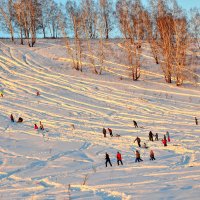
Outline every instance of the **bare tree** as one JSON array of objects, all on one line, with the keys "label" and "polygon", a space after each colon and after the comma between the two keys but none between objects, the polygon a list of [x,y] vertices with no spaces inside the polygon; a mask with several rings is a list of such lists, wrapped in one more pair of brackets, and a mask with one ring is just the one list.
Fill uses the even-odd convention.
[{"label": "bare tree", "polygon": [[113,10],[112,0],[99,0],[99,5],[101,10],[102,16],[102,20],[103,18],[105,24],[104,31],[106,40],[107,39],[109,38],[109,34],[111,31],[113,27],[112,20],[114,11]]},{"label": "bare tree", "polygon": [[144,36],[144,24],[143,19],[144,11],[141,3],[140,0],[135,0],[129,1],[130,0],[123,1],[125,0],[119,0],[117,3],[117,13],[119,21],[120,29],[125,39],[124,43],[124,47],[127,53],[129,63],[131,71],[132,78],[134,81],[138,80],[140,76],[141,58],[141,54],[142,48],[141,48]]},{"label": "bare tree", "polygon": [[74,39],[75,55],[75,62],[73,67],[77,70],[83,71],[82,70],[82,40],[81,35],[83,32],[82,19],[82,15],[80,7],[77,5],[75,1],[68,0],[66,4],[66,8],[69,16],[70,22],[71,22],[74,35]]},{"label": "bare tree", "polygon": [[193,42],[196,46],[196,47],[200,49],[200,12],[199,8],[196,7],[196,8],[191,9],[190,12],[190,30],[193,41]]},{"label": "bare tree", "polygon": [[14,43],[14,35],[13,20],[14,15],[13,10],[13,1],[11,0],[1,0],[0,3],[0,14],[4,20],[5,24],[4,22],[6,28],[9,32],[11,37],[11,39]]}]

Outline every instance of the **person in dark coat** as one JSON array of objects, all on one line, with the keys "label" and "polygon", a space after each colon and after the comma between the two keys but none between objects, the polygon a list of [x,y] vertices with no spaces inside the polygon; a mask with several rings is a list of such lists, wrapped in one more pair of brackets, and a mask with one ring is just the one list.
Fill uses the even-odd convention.
[{"label": "person in dark coat", "polygon": [[137,140],[138,146],[139,147],[141,147],[141,143],[140,145],[141,140],[138,136],[137,137],[134,141],[134,144]]},{"label": "person in dark coat", "polygon": [[195,122],[197,126],[198,124],[198,120],[195,116]]},{"label": "person in dark coat", "polygon": [[17,122],[20,123],[24,122],[23,121],[23,118],[19,117]]},{"label": "person in dark coat", "polygon": [[120,154],[118,151],[116,156],[117,158],[117,162],[118,166],[120,162],[122,166],[123,165],[122,158],[121,154]]},{"label": "person in dark coat", "polygon": [[11,122],[14,122],[14,118],[12,114],[11,113],[10,118]]},{"label": "person in dark coat", "polygon": [[158,133],[156,133],[155,136],[155,141],[156,141],[160,140],[158,138]]},{"label": "person in dark coat", "polygon": [[140,154],[138,150],[137,149],[135,154],[136,156],[135,162],[138,162],[143,161],[140,156]]},{"label": "person in dark coat", "polygon": [[108,128],[108,130],[110,134],[111,137],[113,137],[112,129]]},{"label": "person in dark coat", "polygon": [[106,136],[106,130],[107,129],[103,128],[103,134],[105,138]]},{"label": "person in dark coat", "polygon": [[149,140],[152,141],[153,141],[153,134],[151,130],[149,133]]},{"label": "person in dark coat", "polygon": [[138,128],[137,122],[134,120],[133,121],[135,128]]},{"label": "person in dark coat", "polygon": [[105,160],[106,160],[105,164],[107,168],[107,163],[109,163],[112,168],[111,160],[110,162],[109,153],[108,155],[106,151]]}]

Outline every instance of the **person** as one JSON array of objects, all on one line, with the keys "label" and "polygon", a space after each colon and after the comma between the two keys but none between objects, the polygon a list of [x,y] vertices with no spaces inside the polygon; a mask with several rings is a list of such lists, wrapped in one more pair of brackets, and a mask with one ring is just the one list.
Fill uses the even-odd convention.
[{"label": "person", "polygon": [[144,146],[142,147],[147,149],[148,148],[145,142],[143,145]]},{"label": "person", "polygon": [[37,96],[40,96],[40,92],[38,90],[36,93]]},{"label": "person", "polygon": [[136,157],[135,162],[137,162],[144,161],[140,158],[140,154],[138,150],[137,149],[135,155],[136,153]]},{"label": "person", "polygon": [[141,147],[141,143],[140,145],[141,139],[137,136],[135,140],[134,139],[134,144],[136,140],[138,144],[138,147]]},{"label": "person", "polygon": [[23,122],[23,118],[19,117],[17,122],[19,123]]},{"label": "person", "polygon": [[198,121],[197,117],[195,117],[195,121],[196,125],[198,125]]},{"label": "person", "polygon": [[112,168],[111,160],[110,162],[109,153],[108,155],[106,151],[105,158],[106,161],[105,164],[107,168],[107,163],[109,163]]},{"label": "person", "polygon": [[137,122],[134,120],[133,121],[135,128],[138,128]]},{"label": "person", "polygon": [[113,137],[112,130],[113,129],[108,128],[108,130],[110,134],[111,137]]},{"label": "person", "polygon": [[160,140],[158,138],[158,133],[156,133],[155,136],[155,141],[156,141]]},{"label": "person", "polygon": [[163,138],[162,143],[165,145],[163,146],[167,146],[167,140],[165,134],[164,136],[164,140]]},{"label": "person", "polygon": [[1,92],[0,90],[0,94],[3,99],[4,94],[3,89]]},{"label": "person", "polygon": [[150,150],[150,160],[155,160],[154,154],[153,150]]},{"label": "person", "polygon": [[117,153],[117,157],[116,155],[117,159],[117,162],[118,166],[120,162],[122,166],[123,165],[122,158],[121,154],[118,152]]},{"label": "person", "polygon": [[38,130],[38,128],[37,124],[34,124],[34,129],[37,130]]},{"label": "person", "polygon": [[14,118],[12,114],[11,113],[10,118],[11,122],[14,122]]},{"label": "person", "polygon": [[106,136],[106,130],[107,129],[103,128],[103,134],[105,138]]},{"label": "person", "polygon": [[153,134],[151,130],[149,133],[149,140],[152,141],[153,141]]},{"label": "person", "polygon": [[41,122],[40,120],[40,130],[44,130],[44,127],[42,123]]},{"label": "person", "polygon": [[170,142],[170,136],[168,131],[167,130],[166,134],[168,142]]}]

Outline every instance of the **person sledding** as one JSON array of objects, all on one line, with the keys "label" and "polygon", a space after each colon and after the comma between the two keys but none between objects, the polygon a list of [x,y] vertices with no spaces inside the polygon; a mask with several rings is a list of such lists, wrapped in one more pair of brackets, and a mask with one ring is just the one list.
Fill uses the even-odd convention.
[{"label": "person sledding", "polygon": [[113,137],[112,129],[108,128],[108,131],[111,137]]},{"label": "person sledding", "polygon": [[38,128],[37,124],[34,124],[34,129],[37,130],[38,130]]},{"label": "person sledding", "polygon": [[120,154],[118,151],[116,156],[117,158],[117,162],[118,166],[120,162],[122,166],[123,165],[122,158],[121,154]]},{"label": "person sledding", "polygon": [[140,154],[138,150],[137,149],[135,154],[136,156],[135,162],[139,162],[143,161],[140,156]]},{"label": "person sledding", "polygon": [[44,130],[44,127],[41,121],[40,122],[40,130]]},{"label": "person sledding", "polygon": [[105,164],[107,168],[107,163],[109,163],[112,168],[111,160],[110,162],[109,153],[108,155],[106,151],[105,158],[106,161]]},{"label": "person sledding", "polygon": [[149,133],[149,141],[153,141],[153,134],[151,130]]},{"label": "person sledding", "polygon": [[141,139],[137,136],[135,140],[134,139],[134,144],[137,140],[138,146],[139,147],[141,147],[141,143],[140,145]]},{"label": "person sledding", "polygon": [[134,120],[133,119],[133,123],[136,129],[137,128],[138,128],[137,122]]},{"label": "person sledding", "polygon": [[106,129],[104,127],[102,131],[104,136],[105,138],[106,136]]},{"label": "person sledding", "polygon": [[10,118],[11,122],[14,122],[14,118],[12,114],[11,113]]},{"label": "person sledding", "polygon": [[155,160],[155,158],[153,150],[150,150],[150,160]]},{"label": "person sledding", "polygon": [[162,143],[165,145],[163,146],[167,146],[167,140],[165,134],[164,137],[162,141]]},{"label": "person sledding", "polygon": [[147,150],[148,147],[146,143],[144,143],[142,147],[142,148],[146,148]]},{"label": "person sledding", "polygon": [[170,136],[168,131],[167,130],[166,135],[168,142],[170,142]]},{"label": "person sledding", "polygon": [[23,122],[23,118],[21,117],[19,117],[17,122],[20,123],[22,123]]}]

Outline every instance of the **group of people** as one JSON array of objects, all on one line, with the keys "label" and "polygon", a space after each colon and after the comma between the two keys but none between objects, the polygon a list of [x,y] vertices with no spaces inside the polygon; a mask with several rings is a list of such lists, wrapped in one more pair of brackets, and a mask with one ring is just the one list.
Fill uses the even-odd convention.
[{"label": "group of people", "polygon": [[[149,141],[159,141],[158,134],[157,132],[155,135],[154,135],[151,130],[149,133]],[[162,140],[162,144],[163,142],[164,146],[167,146],[167,142],[170,142],[170,136],[168,131],[167,131]],[[141,144],[141,139],[137,136],[134,142],[137,142],[139,148],[140,147],[145,148],[147,149],[148,147],[145,142],[142,147]],[[141,158],[140,153],[137,149],[135,153],[136,159],[135,157],[135,162],[139,162],[144,161]],[[107,164],[109,163],[111,167],[112,165],[112,164],[110,160],[109,154],[106,152],[105,160],[106,160],[105,164],[107,168]],[[117,164],[121,163],[123,165],[122,161],[122,157],[120,153],[118,151],[116,156],[117,160]],[[150,160],[155,160],[155,158],[153,150],[150,150]],[[134,119],[133,121],[135,128],[138,128],[137,122]],[[103,128],[103,134],[105,138],[107,133],[105,128]],[[112,131],[109,127],[108,130],[110,134],[111,138],[113,136]],[[198,124],[198,121],[197,122]]]},{"label": "group of people", "polygon": [[[116,158],[117,160],[117,165],[119,166],[121,162],[121,165],[123,165],[121,153],[117,152]],[[108,164],[109,163],[112,168],[112,165],[109,154],[106,152],[105,157],[106,162],[105,163],[106,168]],[[135,157],[135,162],[139,162],[143,161],[141,158],[140,154],[138,150],[137,149],[135,153],[136,159]],[[150,160],[155,160],[155,158],[153,150],[150,150]]]},{"label": "group of people", "polygon": [[[113,137],[112,129],[108,128],[108,131],[111,137]],[[103,134],[105,138],[107,133],[107,132],[105,128],[103,128]]]},{"label": "group of people", "polygon": [[[38,123],[40,123],[39,128],[37,124],[34,124],[34,129],[36,130],[41,129],[39,130],[44,130],[44,127],[41,121]],[[22,123],[23,122],[23,118],[21,117],[19,117],[17,121],[17,123]],[[11,122],[15,122],[15,120],[13,114],[11,114],[10,117]],[[36,96],[40,96],[40,92],[38,90],[36,93]],[[3,98],[3,92],[0,93]]]},{"label": "group of people", "polygon": [[34,129],[36,130],[41,129],[39,130],[44,130],[44,127],[41,121],[40,120],[40,124],[39,128],[37,124],[34,124]]},{"label": "group of people", "polygon": [[[17,121],[17,123],[22,123],[23,122],[23,118],[21,117],[19,117]],[[15,120],[13,114],[11,114],[10,117],[11,122],[15,122]]]}]

